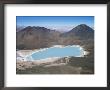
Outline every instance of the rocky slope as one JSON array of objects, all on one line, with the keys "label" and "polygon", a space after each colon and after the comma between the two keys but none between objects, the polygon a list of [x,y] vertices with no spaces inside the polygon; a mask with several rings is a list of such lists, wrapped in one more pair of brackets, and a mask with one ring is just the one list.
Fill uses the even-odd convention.
[{"label": "rocky slope", "polygon": [[17,32],[17,49],[35,49],[40,48],[49,47],[53,45],[66,45],[81,44],[83,41],[85,44],[85,41],[93,41],[94,37],[94,30],[88,26],[84,24],[81,24],[77,26],[68,32],[62,33],[58,31],[48,29],[44,27],[33,27],[29,26]]},{"label": "rocky slope", "polygon": [[59,36],[59,32],[57,31],[48,29],[44,27],[33,27],[29,26],[27,27],[22,30],[18,32],[17,33],[17,48],[20,49],[31,49],[40,48],[47,47],[53,45],[55,44],[53,43],[57,41],[57,37]]},{"label": "rocky slope", "polygon": [[81,39],[91,39],[92,38],[93,40],[94,34],[94,30],[90,27],[85,24],[81,24],[77,26],[68,32],[61,34],[61,37],[77,37]]}]

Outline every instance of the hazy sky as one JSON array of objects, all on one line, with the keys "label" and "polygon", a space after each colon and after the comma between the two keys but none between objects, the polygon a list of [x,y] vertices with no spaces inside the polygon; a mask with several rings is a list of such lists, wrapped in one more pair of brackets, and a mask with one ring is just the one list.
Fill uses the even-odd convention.
[{"label": "hazy sky", "polygon": [[94,26],[94,16],[16,16],[16,22],[18,26],[41,26],[46,27],[52,29],[65,30],[63,31],[68,30],[69,30],[76,26],[80,24],[85,24],[93,28]]}]

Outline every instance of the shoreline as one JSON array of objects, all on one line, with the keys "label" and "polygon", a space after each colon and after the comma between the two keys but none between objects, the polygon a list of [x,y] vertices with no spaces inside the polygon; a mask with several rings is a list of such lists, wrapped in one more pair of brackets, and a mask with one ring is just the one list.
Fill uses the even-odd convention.
[{"label": "shoreline", "polygon": [[[18,54],[22,57],[21,59],[23,60],[16,60],[19,61],[26,61],[37,62],[35,63],[39,62],[37,63],[43,63],[56,61],[62,58],[69,58],[73,56],[58,57],[55,57],[43,59],[37,60],[26,60],[27,57],[37,52],[43,51],[49,49],[49,48],[43,48],[43,50],[41,47],[40,49],[28,50],[18,50],[17,53]],[[82,54],[79,56],[75,56],[78,57],[84,57],[84,56],[89,54],[89,52],[84,49],[83,46],[77,45],[66,45],[68,46],[62,45],[55,45],[51,47],[50,48],[58,47],[60,47],[61,48],[70,46],[71,47],[80,47],[80,50],[82,50]],[[16,57],[16,59],[17,59],[17,58]]]}]

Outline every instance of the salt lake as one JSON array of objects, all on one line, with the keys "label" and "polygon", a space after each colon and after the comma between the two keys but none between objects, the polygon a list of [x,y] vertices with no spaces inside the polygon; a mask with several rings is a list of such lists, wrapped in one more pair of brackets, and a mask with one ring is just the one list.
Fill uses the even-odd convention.
[{"label": "salt lake", "polygon": [[71,45],[65,46],[59,45],[55,45],[55,46],[48,48],[43,48],[38,50],[34,52],[30,55],[29,55],[25,58],[28,60],[43,60],[47,58],[51,58],[58,57],[60,58],[73,56],[76,57],[82,57],[84,54],[84,50],[81,46],[77,45]]}]

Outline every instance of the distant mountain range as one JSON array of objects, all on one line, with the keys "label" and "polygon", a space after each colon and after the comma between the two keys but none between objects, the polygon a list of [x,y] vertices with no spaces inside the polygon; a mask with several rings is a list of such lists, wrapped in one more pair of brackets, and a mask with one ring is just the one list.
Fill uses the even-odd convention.
[{"label": "distant mountain range", "polygon": [[20,31],[25,28],[25,26],[21,26],[17,25],[16,28],[16,32]]},{"label": "distant mountain range", "polygon": [[34,27],[30,26],[26,27],[19,30],[18,31],[18,27],[17,30],[16,34],[17,36],[17,49],[33,49],[40,48],[49,47],[53,45],[64,44],[62,45],[74,44],[78,44],[78,43],[83,41],[86,40],[90,39],[93,40],[94,38],[94,30],[88,26],[84,24],[81,24],[77,26],[71,30],[67,32],[62,33],[58,31],[45,28],[46,27],[42,27],[36,26],[38,27],[32,26]]}]

